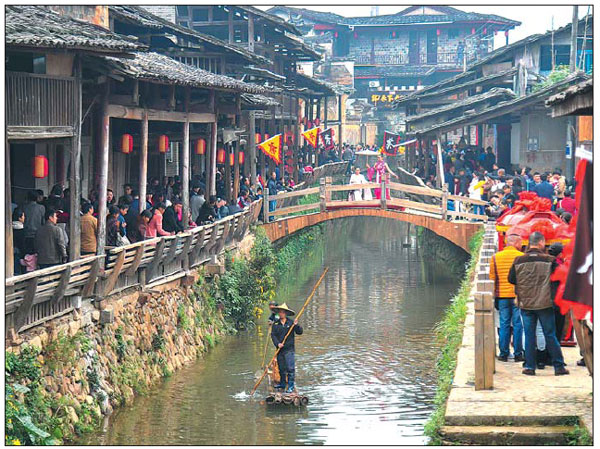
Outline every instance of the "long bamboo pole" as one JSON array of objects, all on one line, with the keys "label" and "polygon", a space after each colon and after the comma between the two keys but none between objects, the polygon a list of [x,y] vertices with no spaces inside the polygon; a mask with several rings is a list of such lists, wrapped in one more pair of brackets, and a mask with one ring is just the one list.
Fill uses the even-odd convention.
[{"label": "long bamboo pole", "polygon": [[[314,287],[311,293],[305,302],[303,306],[298,314],[295,319],[297,320],[303,313],[306,307],[316,292],[318,287],[324,278],[329,269],[330,268],[326,267]],[[277,348],[275,353],[271,360],[264,369],[263,373],[259,380],[255,384],[250,394],[252,396],[266,375],[268,371],[269,366],[275,361],[277,356],[281,349],[282,348]],[[282,343],[284,345],[288,337],[294,329],[295,325],[294,323],[288,331],[283,340]]]}]

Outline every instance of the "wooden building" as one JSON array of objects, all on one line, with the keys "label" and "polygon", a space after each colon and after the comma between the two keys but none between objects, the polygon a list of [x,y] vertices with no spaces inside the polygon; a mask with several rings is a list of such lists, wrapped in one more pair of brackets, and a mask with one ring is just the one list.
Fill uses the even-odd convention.
[{"label": "wooden building", "polygon": [[[156,29],[147,24],[147,42],[110,31],[119,19],[109,18],[108,7],[101,8],[104,18],[98,21],[98,7],[90,6],[91,23],[69,17],[70,10],[57,12],[42,6],[11,6],[6,8],[7,78],[6,90],[7,136],[10,151],[6,151],[6,171],[7,187],[6,210],[10,213],[12,202],[23,203],[23,193],[33,188],[48,192],[53,184],[69,187],[69,257],[74,260],[80,257],[79,214],[81,198],[88,198],[92,189],[98,192],[98,217],[106,217],[106,188],[112,188],[119,197],[122,183],[127,182],[136,185],[143,200],[149,176],[170,175],[181,177],[184,215],[188,209],[191,153],[204,144],[204,164],[210,191],[214,192],[219,123],[226,130],[235,127],[235,118],[242,112],[242,95],[253,95],[256,103],[267,90],[263,87],[182,63],[164,54],[148,50],[162,35],[153,35]],[[45,157],[47,172],[37,179],[32,174],[33,156]],[[206,44],[223,61],[230,55],[214,40],[208,38]],[[98,255],[104,252],[106,219],[99,219]],[[7,248],[7,275],[12,268],[12,249]],[[240,50],[231,47],[230,53],[239,58]],[[242,52],[250,60],[254,60],[250,54]],[[74,10],[81,17],[82,9]],[[7,233],[12,229],[8,220]]]},{"label": "wooden building", "polygon": [[346,17],[336,14],[318,12],[302,8],[275,6],[268,11],[296,25],[307,35],[307,40],[314,40],[328,49],[331,61],[352,61],[355,93],[352,98],[364,99],[377,108],[376,119],[383,121],[382,126],[402,131],[401,113],[393,108],[394,100],[463,71],[465,65],[485,57],[493,48],[493,36],[500,32],[506,34],[521,23],[498,16],[465,12],[451,7],[435,5],[431,6],[411,6],[395,14],[366,17]]},{"label": "wooden building", "polygon": [[[565,168],[566,119],[551,119],[542,104],[544,99],[538,93],[550,84],[545,79],[552,69],[569,63],[563,56],[570,53],[571,24],[556,30],[530,36],[494,51],[469,66],[466,71],[448,79],[422,89],[395,102],[394,107],[407,113],[408,132],[428,127],[418,123],[423,114],[436,113],[472,97],[479,97],[495,89],[511,89],[517,97],[537,99],[535,108],[524,110],[506,122],[501,121],[472,123],[446,130],[443,134],[443,142],[458,142],[463,136],[467,144],[494,148],[500,166],[508,168],[512,165],[529,166],[539,170],[552,170],[556,168]],[[578,71],[590,74],[592,69],[591,62],[593,35],[593,16],[586,16],[578,21],[578,42],[577,63]],[[549,56],[552,52],[554,47],[554,60]],[[463,114],[457,110],[456,119]]]}]

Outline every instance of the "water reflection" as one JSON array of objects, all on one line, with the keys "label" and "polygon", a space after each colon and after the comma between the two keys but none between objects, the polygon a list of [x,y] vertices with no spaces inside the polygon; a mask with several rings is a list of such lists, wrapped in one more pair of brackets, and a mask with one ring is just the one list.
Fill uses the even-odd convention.
[{"label": "water reflection", "polygon": [[[104,430],[85,439],[85,444],[295,444],[310,443],[339,444],[424,444],[423,426],[431,412],[435,386],[435,360],[439,351],[432,330],[458,284],[457,280],[425,281],[440,278],[428,272],[433,269],[431,262],[420,260],[415,239],[403,223],[356,218],[330,223],[325,247],[303,258],[303,264],[313,264],[317,267],[307,280],[290,275],[285,293],[279,299],[298,311],[320,273],[322,266],[329,266],[330,270],[301,320],[305,330],[304,335],[297,338],[297,380],[301,391],[310,397],[311,404],[304,411],[269,409],[259,401],[264,392],[259,389],[256,399],[245,400],[240,393],[249,391],[253,384],[255,371],[261,364],[266,327],[259,328],[256,332],[229,337],[195,365],[178,372],[170,379],[113,416]],[[411,242],[411,248],[404,247],[407,240]]]}]

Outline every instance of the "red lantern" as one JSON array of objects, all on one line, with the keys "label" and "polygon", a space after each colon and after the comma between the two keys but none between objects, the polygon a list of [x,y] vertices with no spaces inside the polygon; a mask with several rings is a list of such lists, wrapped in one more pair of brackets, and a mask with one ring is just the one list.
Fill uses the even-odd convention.
[{"label": "red lantern", "polygon": [[392,31],[392,37],[395,38],[396,36],[396,31]]},{"label": "red lantern", "polygon": [[270,135],[267,133],[265,133],[264,137],[264,141],[266,141],[270,139]]},{"label": "red lantern", "polygon": [[240,165],[243,165],[245,160],[245,155],[243,151],[240,151],[238,156],[238,160]]},{"label": "red lantern", "polygon": [[438,28],[437,30],[436,28],[436,32],[437,36],[440,36],[441,32],[442,31]]},{"label": "red lantern", "polygon": [[315,126],[320,126],[320,120],[319,118],[315,118],[314,123]]},{"label": "red lantern", "polygon": [[129,134],[123,134],[122,138],[121,139],[121,149],[120,147],[121,152],[125,154],[129,154],[132,152],[133,146],[133,139],[131,135]]},{"label": "red lantern", "polygon": [[483,30],[483,34],[486,35],[487,33],[487,28],[484,27]]},{"label": "red lantern", "polygon": [[471,32],[472,35],[475,34],[475,28],[473,28],[472,27]]},{"label": "red lantern", "polygon": [[220,148],[217,153],[217,163],[220,164],[224,164],[226,155],[224,148]]},{"label": "red lantern", "polygon": [[358,39],[358,34],[355,30],[354,35],[355,40],[357,37]]},{"label": "red lantern", "polygon": [[206,152],[206,140],[202,138],[201,138],[197,140],[195,146],[195,153],[198,155],[204,155]]},{"label": "red lantern", "polygon": [[158,151],[163,154],[167,152],[169,145],[169,141],[168,136],[164,135],[160,135],[158,141]]},{"label": "red lantern", "polygon": [[261,143],[261,134],[259,133],[255,133],[255,143]]},{"label": "red lantern", "polygon": [[235,161],[234,159],[234,155],[235,154],[231,153],[229,155],[229,162],[230,166],[234,166]]},{"label": "red lantern", "polygon": [[338,38],[339,35],[337,31],[334,33],[334,37],[337,38]]},{"label": "red lantern", "polygon": [[32,172],[34,178],[44,178],[48,176],[48,160],[45,156],[41,155],[36,155],[33,160],[33,168]]}]

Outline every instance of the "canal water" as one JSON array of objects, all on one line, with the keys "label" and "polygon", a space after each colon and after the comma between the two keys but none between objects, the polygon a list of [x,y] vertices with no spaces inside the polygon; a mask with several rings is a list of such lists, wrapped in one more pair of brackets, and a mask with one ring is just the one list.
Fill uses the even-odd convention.
[{"label": "canal water", "polygon": [[[434,261],[421,259],[414,232],[406,224],[368,218],[352,218],[329,223],[325,228],[325,244],[301,259],[299,267],[282,280],[286,285],[277,299],[298,311],[326,265],[330,270],[300,321],[305,333],[295,339],[298,390],[311,399],[305,410],[266,407],[261,401],[265,397],[266,385],[260,387],[253,399],[248,397],[262,360],[267,327],[263,322],[256,330],[227,338],[194,365],[181,370],[127,407],[120,409],[106,420],[102,430],[85,438],[84,444],[127,445],[186,445],[357,444],[426,444],[423,426],[432,412],[436,381],[435,362],[440,350],[434,335],[434,328],[458,285],[458,279],[446,277],[444,268],[436,267]],[[269,355],[275,352],[270,344]]]}]

